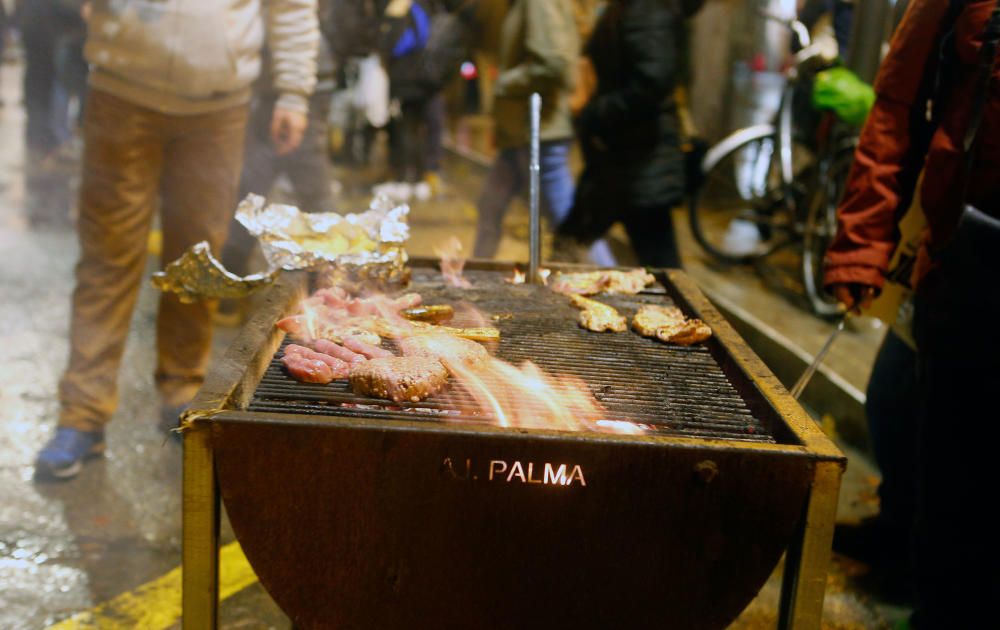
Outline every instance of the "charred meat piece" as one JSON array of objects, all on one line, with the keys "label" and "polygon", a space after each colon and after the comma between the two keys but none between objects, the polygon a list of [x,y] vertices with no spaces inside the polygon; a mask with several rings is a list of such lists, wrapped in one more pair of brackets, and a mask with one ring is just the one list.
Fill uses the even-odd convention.
[{"label": "charred meat piece", "polygon": [[436,393],[447,383],[448,371],[437,358],[410,356],[408,357],[395,357],[379,358],[355,364],[349,377],[353,393],[400,402],[418,402]]},{"label": "charred meat piece", "polygon": [[334,342],[324,339],[317,339],[314,345],[317,351],[341,360],[350,364],[367,360],[366,356],[354,352]]},{"label": "charred meat piece", "polygon": [[626,331],[628,326],[627,319],[612,307],[597,301],[575,294],[570,296],[572,304],[581,310],[578,317],[578,321],[583,328],[596,332],[602,332],[606,331],[621,332]]},{"label": "charred meat piece", "polygon": [[425,322],[437,324],[451,320],[454,316],[454,309],[451,305],[443,304],[441,305],[427,305],[404,309],[400,313],[406,320]]},{"label": "charred meat piece", "polygon": [[362,355],[369,359],[388,358],[395,356],[392,353],[366,341],[358,336],[348,336],[343,339],[343,346],[351,351]]},{"label": "charred meat piece", "polygon": [[644,305],[638,311],[633,320],[632,326],[641,335],[658,339],[663,342],[681,345],[691,345],[705,340],[711,337],[712,331],[702,320],[686,318],[678,308],[670,306]]},{"label": "charred meat piece", "polygon": [[640,267],[629,271],[607,270],[589,272],[567,273],[560,273],[548,284],[553,291],[565,294],[594,295],[603,292],[621,294],[636,294],[655,281],[655,277]]},{"label": "charred meat piece", "polygon": [[439,333],[417,334],[397,341],[401,351],[406,356],[437,358],[452,374],[464,367],[476,369],[484,365],[489,358],[489,354],[485,348],[476,342],[446,334]]}]

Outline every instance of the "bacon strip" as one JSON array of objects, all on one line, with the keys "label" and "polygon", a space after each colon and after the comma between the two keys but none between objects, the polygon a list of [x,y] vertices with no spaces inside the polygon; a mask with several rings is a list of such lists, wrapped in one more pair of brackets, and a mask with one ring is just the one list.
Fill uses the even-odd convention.
[{"label": "bacon strip", "polygon": [[386,358],[395,356],[390,352],[367,343],[355,337],[348,336],[343,339],[343,346],[352,351],[364,355],[367,359]]},{"label": "bacon strip", "polygon": [[[325,378],[327,372],[313,370],[311,366],[315,366],[315,362],[319,362],[327,366],[331,378],[324,382],[329,382],[336,379],[345,378],[349,375],[350,367],[348,363],[340,359],[321,352],[317,352],[309,348],[290,343],[285,349],[283,360],[291,358],[291,362],[297,368],[302,368],[306,371],[316,371],[313,378]],[[287,360],[284,364],[292,371]],[[306,382],[322,382],[317,380],[310,380]]]},{"label": "bacon strip", "polygon": [[326,339],[317,339],[314,344],[317,351],[341,360],[351,364],[367,360],[364,355],[354,352],[338,344]]}]

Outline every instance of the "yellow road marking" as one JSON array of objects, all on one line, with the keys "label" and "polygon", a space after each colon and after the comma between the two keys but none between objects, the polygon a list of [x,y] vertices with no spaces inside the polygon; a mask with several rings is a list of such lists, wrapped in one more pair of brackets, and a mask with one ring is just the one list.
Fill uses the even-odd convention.
[{"label": "yellow road marking", "polygon": [[[174,625],[182,616],[181,599],[182,569],[178,567],[160,577],[95,607],[51,626],[47,630],[77,630],[90,629],[111,630],[130,630],[138,628],[145,630],[162,630]],[[235,594],[258,580],[237,541],[220,548],[220,572],[219,597],[221,601]]]}]

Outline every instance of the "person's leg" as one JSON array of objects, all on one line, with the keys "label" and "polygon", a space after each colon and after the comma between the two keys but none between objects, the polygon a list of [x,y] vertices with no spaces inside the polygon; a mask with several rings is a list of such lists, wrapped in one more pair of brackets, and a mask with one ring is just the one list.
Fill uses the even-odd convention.
[{"label": "person's leg", "polygon": [[403,138],[403,181],[414,185],[419,181],[424,171],[425,121],[425,101],[412,101],[402,104]]},{"label": "person's leg", "polygon": [[524,161],[523,153],[526,149],[515,148],[501,150],[496,156],[484,183],[477,205],[478,218],[475,244],[473,250],[473,256],[477,258],[491,258],[496,255],[502,235],[502,223],[507,210],[513,198],[522,188],[526,173],[522,174],[519,167]]},{"label": "person's leg", "polygon": [[[235,209],[248,113],[246,107],[235,107],[214,114],[171,118],[172,138],[165,157],[162,193],[163,261],[173,261],[191,246],[206,240],[215,252],[222,246]],[[210,350],[212,331],[212,314],[216,305],[212,300],[184,305],[171,293],[161,296],[157,327],[158,361],[156,379],[164,404],[172,407],[188,403],[201,385]]]},{"label": "person's leg", "polygon": [[905,565],[906,555],[914,514],[915,485],[913,474],[915,448],[916,418],[918,414],[917,353],[890,329],[885,337],[874,362],[866,393],[865,409],[876,462],[882,473],[882,481],[879,488],[880,502],[880,533],[885,559]]},{"label": "person's leg", "polygon": [[629,208],[625,211],[623,221],[629,239],[641,265],[654,267],[677,268],[681,266],[680,258],[678,252],[670,205],[646,206]]},{"label": "person's leg", "polygon": [[[1000,544],[997,540],[992,498],[1000,479],[995,463],[995,445],[1000,437],[1000,417],[996,410],[994,392],[1000,379],[1000,366],[996,359],[1000,346],[1000,334],[994,324],[1000,316],[1000,311],[976,312],[983,307],[983,289],[989,281],[988,271],[985,280],[962,296],[952,288],[962,280],[950,277],[940,285],[945,298],[928,300],[921,296],[916,303],[914,331],[918,341],[919,389],[916,460],[917,490],[914,555],[917,590],[912,623],[913,628],[984,628],[997,626],[994,604],[1000,597]],[[972,344],[955,336],[959,330],[974,330],[975,340]]]},{"label": "person's leg", "polygon": [[162,164],[162,151],[158,118],[155,114],[98,91],[92,91],[84,125],[85,146],[79,202],[78,230],[81,250],[72,302],[69,364],[59,386],[60,426],[87,431],[100,431],[114,412],[117,402],[117,378],[122,354],[146,259],[146,246]]},{"label": "person's leg", "polygon": [[51,115],[52,93],[56,76],[54,49],[55,42],[52,26],[42,4],[26,3],[23,9],[21,32],[25,63],[23,79],[26,119],[26,144],[30,159],[41,159],[58,145],[51,127]]},{"label": "person's leg", "polygon": [[314,96],[311,100],[309,123],[300,146],[296,151],[280,160],[279,165],[280,169],[287,174],[292,184],[299,207],[306,212],[330,212],[335,210],[335,202],[331,188],[331,172],[326,150],[327,128],[327,115],[329,111],[330,93],[324,92]]},{"label": "person's leg", "polygon": [[[276,178],[279,158],[276,154],[270,135],[270,126],[274,102],[273,98],[255,98],[251,106],[247,125],[242,172],[236,201],[241,200],[251,193],[267,196],[270,192]],[[247,232],[245,228],[233,219],[221,255],[221,261],[227,270],[241,276],[249,273],[249,260],[257,241]]]},{"label": "person's leg", "polygon": [[[566,219],[572,206],[575,186],[573,176],[569,166],[570,141],[543,142],[540,147],[539,163],[540,169],[540,199],[542,206],[550,221],[553,230]],[[524,162],[523,166],[527,168],[529,164]],[[531,153],[524,153],[530,157]]]},{"label": "person's leg", "polygon": [[443,150],[442,144],[446,114],[445,99],[443,92],[439,92],[428,100],[425,111],[426,139],[424,151],[424,167],[426,172],[439,173],[441,169]]}]

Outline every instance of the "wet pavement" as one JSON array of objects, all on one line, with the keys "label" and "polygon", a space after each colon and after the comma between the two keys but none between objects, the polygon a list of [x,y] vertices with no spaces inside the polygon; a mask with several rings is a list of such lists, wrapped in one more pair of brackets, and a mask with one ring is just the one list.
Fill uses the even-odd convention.
[{"label": "wet pavement", "polygon": [[[107,431],[108,455],[87,465],[79,478],[63,484],[39,484],[32,481],[34,455],[51,433],[57,409],[56,384],[67,355],[68,312],[73,267],[78,251],[73,227],[72,190],[76,180],[72,168],[57,169],[28,184],[25,180],[21,138],[24,124],[12,68],[4,67],[3,100],[8,104],[0,113],[0,247],[4,258],[0,271],[0,344],[6,357],[0,364],[0,628],[15,630],[45,628],[129,592],[176,569],[180,560],[180,517],[181,447],[157,431],[158,402],[153,385],[153,328],[157,294],[145,283],[133,320],[121,374],[121,405]],[[474,203],[482,173],[464,160],[449,159],[445,175],[449,190],[437,200],[413,206],[411,254],[428,255],[446,236],[455,235],[470,249],[475,227]],[[901,618],[902,611],[880,606],[853,586],[849,577],[860,569],[839,559],[832,567],[824,628],[881,628]],[[257,583],[224,600],[220,615],[223,628],[290,628],[289,622]],[[862,458],[853,453],[841,504],[841,519],[858,519],[878,509],[873,490],[878,476]],[[508,216],[499,258],[524,260],[527,250],[527,215],[521,203]],[[778,588],[775,577],[734,626],[738,628],[773,627]],[[341,210],[361,210],[367,186],[377,178],[377,168],[363,173],[342,172]],[[215,343],[216,352],[226,347],[235,331],[219,328]],[[166,609],[177,606],[179,592],[164,592],[158,601]],[[223,543],[232,542],[232,535],[223,525]],[[60,627],[93,627],[75,622]],[[159,263],[150,256],[150,272]]]}]

